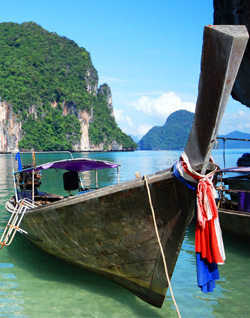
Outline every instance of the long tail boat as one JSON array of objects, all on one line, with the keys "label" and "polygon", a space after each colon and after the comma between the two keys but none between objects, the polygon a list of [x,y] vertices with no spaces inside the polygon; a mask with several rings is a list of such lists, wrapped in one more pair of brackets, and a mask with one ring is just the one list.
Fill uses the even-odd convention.
[{"label": "long tail boat", "polygon": [[[7,228],[19,230],[37,247],[50,255],[104,277],[124,287],[146,302],[157,307],[161,307],[165,298],[168,285],[153,220],[152,207],[154,211],[159,235],[171,279],[187,227],[194,215],[195,193],[172,175],[171,168],[153,174],[92,191],[80,193],[66,198],[46,193],[39,194],[35,181],[39,179],[34,176],[42,169],[65,169],[72,177],[65,177],[66,189],[77,188],[74,174],[83,171],[85,165],[87,170],[104,168],[106,163],[100,162],[90,163],[91,167],[75,159],[54,162],[14,172],[15,195],[6,204],[6,209],[14,215]],[[185,152],[193,169],[205,173],[218,130],[248,39],[248,35],[245,26],[205,26],[204,32],[199,91],[193,125]],[[19,182],[20,175],[32,171],[31,198],[19,198],[22,191],[19,187],[25,188],[25,182]],[[11,235],[8,230],[1,240],[2,246],[7,245]]]}]

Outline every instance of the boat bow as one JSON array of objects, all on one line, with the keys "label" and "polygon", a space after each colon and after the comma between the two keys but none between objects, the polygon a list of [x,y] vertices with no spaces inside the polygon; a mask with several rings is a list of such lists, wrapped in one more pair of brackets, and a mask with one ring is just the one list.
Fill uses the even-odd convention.
[{"label": "boat bow", "polygon": [[219,26],[205,26],[204,31],[203,44],[200,76],[199,85],[199,91],[197,100],[194,120],[193,124],[185,152],[189,159],[191,166],[201,165],[203,175],[205,173],[218,132],[219,128],[232,88],[234,84],[249,37],[246,26],[236,25],[221,25]]}]

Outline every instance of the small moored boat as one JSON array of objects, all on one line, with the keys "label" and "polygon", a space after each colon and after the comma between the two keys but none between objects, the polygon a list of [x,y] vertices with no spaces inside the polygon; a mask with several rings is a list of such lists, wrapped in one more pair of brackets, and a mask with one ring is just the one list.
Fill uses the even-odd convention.
[{"label": "small moored boat", "polygon": [[[224,169],[220,171],[221,175],[218,182],[217,187],[219,195],[218,202],[218,208],[220,223],[223,232],[234,237],[237,237],[241,239],[250,240],[250,167],[236,167],[234,168],[230,168]],[[222,176],[223,172],[227,174],[227,176]]]},{"label": "small moored boat", "polygon": [[226,168],[226,141],[240,141],[249,142],[249,139],[221,137],[216,138],[223,140],[223,147],[224,169],[220,170],[216,173],[218,196],[217,204],[221,227],[223,232],[234,237],[247,240],[250,240],[250,162],[250,153],[244,153],[237,161],[237,167],[230,168]]}]

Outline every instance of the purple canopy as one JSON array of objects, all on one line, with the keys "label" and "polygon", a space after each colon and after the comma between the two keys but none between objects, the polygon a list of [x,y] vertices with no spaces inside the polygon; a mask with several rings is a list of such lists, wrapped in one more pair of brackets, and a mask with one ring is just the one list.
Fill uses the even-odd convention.
[{"label": "purple canopy", "polygon": [[[118,164],[112,163],[104,161],[90,159],[86,159],[78,158],[77,159],[73,159],[63,160],[52,162],[46,163],[35,167],[34,171],[38,170],[49,169],[55,168],[53,169],[59,169],[71,171],[84,172],[82,171],[96,170],[110,168],[116,168],[120,165]],[[33,171],[33,167],[28,169],[24,169],[24,171]]]}]

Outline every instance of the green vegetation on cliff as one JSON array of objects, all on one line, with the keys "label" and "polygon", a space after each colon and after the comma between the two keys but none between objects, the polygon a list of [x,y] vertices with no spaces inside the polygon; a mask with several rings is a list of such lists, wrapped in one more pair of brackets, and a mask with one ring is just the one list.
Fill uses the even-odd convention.
[{"label": "green vegetation on cliff", "polygon": [[30,105],[37,105],[39,110],[42,112],[50,107],[51,103],[55,101],[60,104],[62,101],[73,102],[80,108],[90,110],[91,102],[91,95],[87,92],[85,79],[87,70],[90,70],[93,74],[93,81],[97,80],[97,74],[92,65],[89,53],[84,48],[80,48],[75,42],[47,31],[35,23],[30,22],[19,25],[15,23],[0,23],[0,58],[1,62],[0,75],[0,85],[1,98],[11,103],[15,112],[21,112],[21,115],[26,115],[27,109]]},{"label": "green vegetation on cliff", "polygon": [[50,114],[48,114],[43,118],[39,118],[35,119],[33,113],[28,117],[26,121],[23,122],[23,129],[27,132],[25,138],[22,139],[19,144],[19,147],[23,149],[34,149],[38,151],[59,151],[66,150],[70,151],[74,142],[80,139],[80,123],[75,115],[61,116],[61,111],[57,109],[52,109]]},{"label": "green vegetation on cliff", "polygon": [[156,126],[151,129],[141,140],[139,143],[139,148],[142,150],[174,150],[181,149],[185,148],[191,129],[194,116],[194,114],[185,110],[180,110],[171,114],[167,119],[166,123],[162,127]]},{"label": "green vegetation on cliff", "polygon": [[[84,110],[93,115],[93,119],[90,131],[90,139],[92,143],[101,142],[107,144],[117,138],[117,143],[124,141],[123,147],[134,149],[135,145],[130,138],[120,131],[114,119],[107,114],[107,118],[98,118],[107,112],[108,104],[104,97],[100,98],[96,93],[98,82],[97,72],[93,66],[89,54],[84,48],[80,48],[75,42],[69,39],[47,31],[35,23],[30,22],[21,24],[13,23],[0,23],[0,98],[11,104],[14,112],[22,122],[23,138],[19,146],[29,149],[33,148],[37,150],[53,150],[72,149],[73,144],[79,142],[81,136],[79,120],[77,118],[77,111]],[[63,108],[65,104],[75,106],[75,112],[63,117]],[[112,126],[105,124],[97,124],[105,120],[112,121]],[[31,106],[35,109],[35,116],[29,114]]]},{"label": "green vegetation on cliff", "polygon": [[[135,149],[136,145],[133,141],[131,137],[123,133],[119,127],[118,128],[114,117],[112,114],[112,110],[109,106],[107,102],[108,97],[110,92],[108,85],[104,84],[98,89],[97,94],[97,98],[94,103],[93,107],[94,119],[89,128],[89,132],[91,137],[91,141],[95,144],[99,144],[104,142],[106,145],[110,144],[114,139],[118,144],[122,144],[126,149],[131,150]],[[102,105],[102,107],[99,106]]]}]

